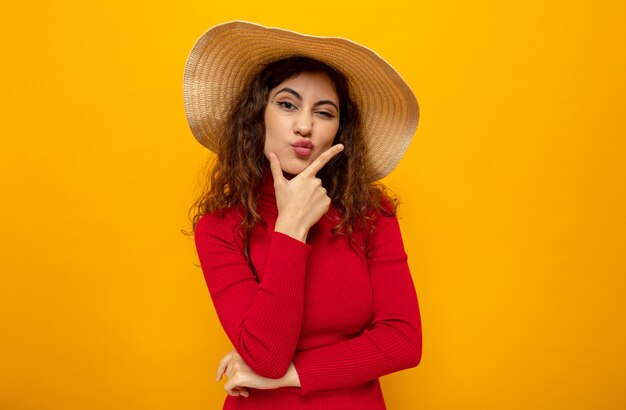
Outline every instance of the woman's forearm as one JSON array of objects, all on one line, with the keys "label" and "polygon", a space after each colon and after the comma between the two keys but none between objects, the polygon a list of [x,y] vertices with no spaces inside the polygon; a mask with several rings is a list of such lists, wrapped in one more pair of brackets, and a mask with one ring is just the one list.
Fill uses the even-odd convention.
[{"label": "woman's forearm", "polygon": [[293,362],[289,366],[287,373],[281,378],[281,382],[279,387],[301,387],[301,386],[298,374]]}]

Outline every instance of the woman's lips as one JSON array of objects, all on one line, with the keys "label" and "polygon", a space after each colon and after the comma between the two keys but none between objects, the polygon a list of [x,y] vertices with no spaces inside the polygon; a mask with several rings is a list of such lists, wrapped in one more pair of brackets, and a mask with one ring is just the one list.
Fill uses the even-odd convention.
[{"label": "woman's lips", "polygon": [[310,148],[298,146],[293,146],[293,148],[297,156],[304,157],[308,157],[311,153],[312,149]]},{"label": "woman's lips", "polygon": [[311,153],[313,148],[313,144],[308,140],[300,140],[292,144],[293,149],[297,156],[302,157],[308,157]]}]

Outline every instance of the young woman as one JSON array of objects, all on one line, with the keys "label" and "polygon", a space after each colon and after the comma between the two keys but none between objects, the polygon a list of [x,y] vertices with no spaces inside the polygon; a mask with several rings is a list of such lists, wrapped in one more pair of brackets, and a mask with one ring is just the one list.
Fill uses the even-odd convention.
[{"label": "young woman", "polygon": [[385,409],[378,377],[417,365],[421,357],[421,327],[417,299],[399,229],[395,203],[375,181],[388,174],[399,163],[416,129],[419,109],[413,93],[394,69],[369,49],[344,39],[313,37],[243,22],[232,22],[213,27],[198,40],[188,59],[184,80],[185,108],[192,132],[201,143],[217,154],[207,189],[193,207],[193,224],[200,263],[219,319],[234,348],[218,364],[217,379],[227,375],[225,409]]}]

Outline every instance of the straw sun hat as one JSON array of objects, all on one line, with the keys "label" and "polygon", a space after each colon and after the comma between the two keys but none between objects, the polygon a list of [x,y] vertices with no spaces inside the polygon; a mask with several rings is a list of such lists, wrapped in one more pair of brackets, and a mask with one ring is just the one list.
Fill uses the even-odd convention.
[{"label": "straw sun hat", "polygon": [[417,101],[412,91],[395,69],[370,49],[345,39],[304,35],[295,32],[239,21],[235,21],[214,26],[198,39],[189,56],[185,68],[183,89],[186,114],[192,133],[200,143],[212,151],[216,151],[216,142],[234,99],[244,88],[252,77],[267,63],[292,56],[306,56],[323,62],[342,73],[347,79],[350,93],[361,114],[364,136],[368,149],[368,155],[373,172],[370,179],[375,181],[389,174],[397,165],[408,147],[417,127],[419,112]]}]

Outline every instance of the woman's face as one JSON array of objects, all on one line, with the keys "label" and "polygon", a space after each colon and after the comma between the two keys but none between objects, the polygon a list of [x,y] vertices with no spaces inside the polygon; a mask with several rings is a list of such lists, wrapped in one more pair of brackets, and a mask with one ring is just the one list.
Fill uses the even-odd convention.
[{"label": "woman's face", "polygon": [[338,130],[339,124],[339,99],[332,82],[325,73],[302,73],[297,76],[286,80],[270,91],[264,115],[265,125],[265,136],[264,153],[274,152],[278,157],[284,172],[295,175],[301,172],[323,152],[330,148]]}]

